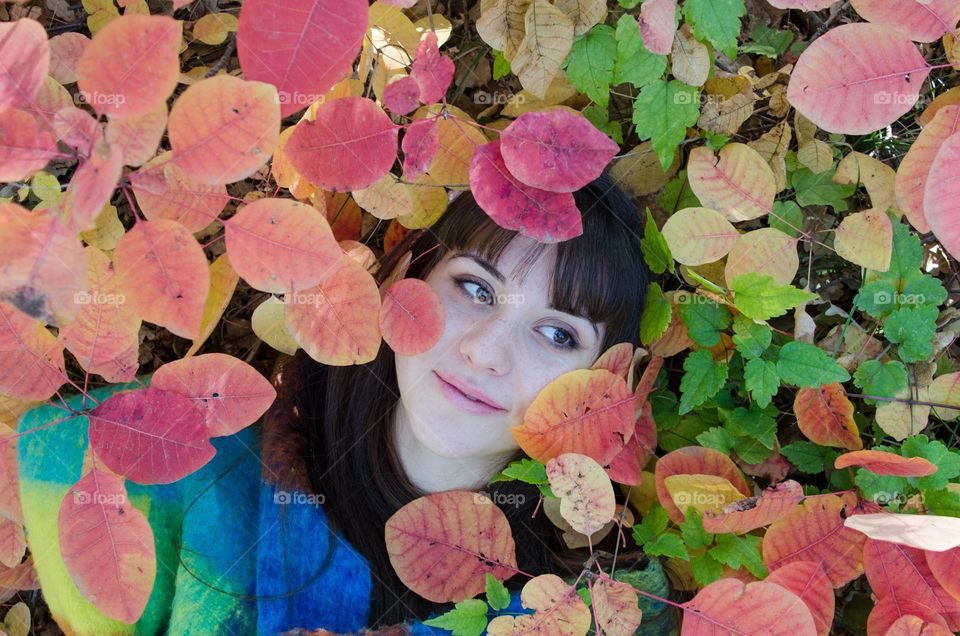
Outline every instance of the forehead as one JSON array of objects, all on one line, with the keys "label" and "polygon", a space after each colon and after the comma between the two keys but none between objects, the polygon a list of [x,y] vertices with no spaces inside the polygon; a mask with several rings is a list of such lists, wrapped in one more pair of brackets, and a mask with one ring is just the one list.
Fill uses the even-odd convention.
[{"label": "forehead", "polygon": [[542,290],[542,294],[545,298],[549,290],[557,257],[556,246],[552,244],[543,247],[538,254],[535,249],[540,243],[528,237],[517,235],[493,261],[493,256],[488,260],[475,246],[451,250],[447,257],[484,270],[501,285],[510,282],[517,286],[535,287]]}]

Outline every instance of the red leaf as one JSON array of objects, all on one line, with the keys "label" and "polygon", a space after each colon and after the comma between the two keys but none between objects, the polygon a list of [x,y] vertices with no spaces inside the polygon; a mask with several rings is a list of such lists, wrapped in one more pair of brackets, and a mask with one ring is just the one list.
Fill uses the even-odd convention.
[{"label": "red leaf", "polygon": [[928,460],[921,457],[905,458],[890,452],[874,450],[862,450],[842,454],[835,459],[835,468],[839,469],[851,466],[861,466],[878,475],[891,475],[907,477],[918,477],[931,475],[937,472],[937,467]]},{"label": "red leaf", "polygon": [[807,606],[813,617],[819,636],[828,636],[833,621],[835,606],[835,596],[833,588],[822,567],[819,563],[808,561],[797,561],[785,565],[770,573],[765,581],[778,584],[797,595]]},{"label": "red leaf", "polygon": [[419,86],[421,101],[426,104],[437,102],[442,99],[454,76],[455,68],[453,60],[445,55],[440,55],[437,37],[435,32],[431,31],[419,43],[415,52],[415,58],[411,66],[411,75]]},{"label": "red leaf", "polygon": [[643,468],[654,452],[657,442],[656,423],[652,414],[652,405],[644,398],[641,408],[640,415],[637,417],[634,432],[623,448],[610,462],[606,469],[610,479],[619,483],[629,485],[639,485],[642,481],[642,474]]},{"label": "red leaf", "polygon": [[91,230],[96,227],[96,219],[105,204],[109,202],[122,173],[123,159],[120,149],[104,143],[94,148],[89,157],[75,172],[68,186],[61,206],[71,229],[78,232]]},{"label": "red leaf", "polygon": [[385,536],[390,562],[405,585],[421,596],[435,602],[459,601],[473,597],[484,590],[485,574],[489,573],[499,580],[506,580],[517,572],[514,540],[505,513],[484,495],[473,492],[450,490],[420,497],[402,507],[386,521]]},{"label": "red leaf", "polygon": [[413,77],[407,75],[399,77],[387,85],[384,91],[383,102],[385,106],[395,113],[401,115],[405,115],[416,109],[420,103],[420,88],[416,81]]},{"label": "red leaf", "polygon": [[889,597],[894,598],[899,602],[905,600],[911,600],[925,605],[945,618],[950,631],[960,631],[960,600],[956,599],[940,585],[927,564],[924,551],[919,549],[890,542],[867,538],[864,545],[864,568],[867,579],[874,594],[881,599]]},{"label": "red leaf", "polygon": [[582,115],[574,114],[563,108],[556,107],[541,111],[530,111],[522,114],[503,130],[500,139],[500,150],[506,167],[514,177],[525,185],[554,192],[572,192],[578,190],[597,178],[619,149],[618,145],[595,127]]},{"label": "red leaf", "polygon": [[407,127],[401,145],[404,155],[403,168],[404,180],[413,181],[427,170],[439,147],[439,127],[435,118],[415,120]]},{"label": "red leaf", "polygon": [[290,0],[279,3],[268,0],[245,0],[240,11],[237,33],[237,46],[240,65],[245,79],[266,82],[276,86],[283,118],[310,105],[350,72],[368,27],[368,3],[364,0]]},{"label": "red leaf", "polygon": [[59,154],[56,147],[56,141],[50,132],[41,132],[34,117],[26,111],[10,108],[0,112],[0,181],[7,182],[27,179],[40,170],[53,158]]},{"label": "red leaf", "polygon": [[851,450],[859,450],[863,446],[856,423],[853,418],[853,407],[840,383],[835,382],[817,387],[803,387],[795,395],[794,410],[800,430],[810,440],[820,445],[845,448]]},{"label": "red leaf", "polygon": [[21,19],[13,22],[0,22],[0,112],[13,107],[21,107],[30,105],[38,93],[48,73],[50,65],[50,50],[45,29],[37,20]]},{"label": "red leaf", "polygon": [[763,634],[767,636],[815,636],[817,632],[813,618],[807,606],[792,592],[781,586],[763,581],[758,581],[746,584],[736,579],[720,579],[706,586],[691,600],[683,604],[685,612],[682,624],[682,636],[703,636],[721,634]]},{"label": "red leaf", "polygon": [[81,594],[107,616],[126,623],[133,623],[142,615],[153,588],[157,565],[153,532],[144,514],[129,503],[123,480],[116,476],[93,468],[70,489],[61,501],[58,517],[58,535],[63,562]]},{"label": "red leaf", "polygon": [[431,286],[422,280],[414,279],[401,279],[390,285],[385,291],[379,318],[380,329],[384,340],[397,353],[408,356],[417,355],[431,349],[439,340],[444,330],[445,318],[443,306],[438,296]]},{"label": "red leaf", "polygon": [[925,216],[924,197],[930,171],[937,154],[944,141],[960,130],[960,105],[950,104],[938,110],[933,117],[924,127],[905,155],[896,171],[895,184],[897,203],[915,229],[922,233],[930,232],[930,228]]},{"label": "red leaf", "polygon": [[722,511],[704,510],[702,522],[705,530],[712,533],[721,533],[734,532],[739,534],[768,525],[788,514],[804,497],[801,485],[797,481],[789,480],[766,489],[759,497],[751,497],[727,504]]},{"label": "red leaf", "polygon": [[714,475],[726,479],[747,498],[751,492],[743,476],[732,460],[726,455],[716,450],[697,446],[687,446],[668,453],[658,460],[655,467],[655,480],[657,497],[675,524],[684,520],[684,513],[677,507],[668,491],[664,480],[670,475],[688,475],[701,474]]},{"label": "red leaf", "polygon": [[884,636],[953,636],[953,632],[951,632],[940,624],[936,622],[926,621],[916,616],[907,614],[897,619],[884,634]]},{"label": "red leaf", "polygon": [[111,21],[96,34],[79,59],[77,67],[77,84],[84,99],[98,114],[118,118],[138,117],[147,114],[168,98],[176,87],[180,68],[178,52],[182,34],[181,22],[167,16],[126,14]]},{"label": "red leaf", "polygon": [[294,168],[310,182],[328,190],[345,191],[361,189],[372,185],[389,171],[396,158],[399,127],[394,124],[379,106],[369,99],[358,97],[345,97],[321,104],[318,108],[314,121],[300,121],[287,142],[284,150]]},{"label": "red leaf", "polygon": [[141,484],[162,484],[174,482],[202,467],[215,455],[216,451],[209,441],[203,414],[190,399],[172,391],[151,387],[113,394],[89,413],[90,424],[89,431],[90,443],[99,459],[114,472]]},{"label": "red leaf", "polygon": [[645,47],[648,51],[660,55],[667,55],[671,53],[676,30],[676,14],[677,0],[648,0],[641,5],[640,16],[638,23],[641,36]]},{"label": "red leaf", "polygon": [[851,5],[864,19],[874,24],[886,26],[917,42],[934,42],[945,34],[953,31],[960,20],[960,4],[953,0],[925,0],[921,2],[914,0],[852,0]]},{"label": "red leaf", "polygon": [[[787,99],[802,114],[825,131],[848,134],[866,134],[885,127],[909,111],[916,102],[929,70],[924,58],[910,40],[885,27],[866,23],[849,23],[830,29],[803,51],[792,73],[788,86]],[[884,42],[884,46],[877,48],[876,42]]]},{"label": "red leaf", "polygon": [[960,132],[953,134],[945,140],[936,154],[927,179],[924,196],[924,213],[930,228],[945,249],[956,258],[960,253],[960,182],[956,177],[960,169]]},{"label": "red leaf", "polygon": [[937,582],[955,598],[960,598],[960,547],[938,552],[929,550],[924,550],[927,563]]},{"label": "red leaf", "polygon": [[[923,603],[910,599],[899,599],[891,597],[885,597],[876,602],[868,617],[867,624],[867,636],[886,636],[889,629],[900,619],[905,616],[911,616],[919,618],[925,622],[934,624],[946,630],[947,626],[946,621],[932,608]],[[936,633],[925,633],[921,636],[936,636]]]},{"label": "red leaf", "polygon": [[500,151],[501,143],[498,139],[474,149],[469,175],[470,187],[477,203],[497,224],[543,243],[554,243],[579,236],[583,231],[581,214],[571,193],[555,193],[525,185],[515,178],[506,167]]},{"label": "red leaf", "polygon": [[177,393],[190,399],[203,415],[206,430],[211,437],[231,435],[253,423],[265,413],[276,397],[276,391],[271,383],[250,365],[235,357],[220,353],[210,353],[172,361],[158,368],[151,380],[152,387]]}]

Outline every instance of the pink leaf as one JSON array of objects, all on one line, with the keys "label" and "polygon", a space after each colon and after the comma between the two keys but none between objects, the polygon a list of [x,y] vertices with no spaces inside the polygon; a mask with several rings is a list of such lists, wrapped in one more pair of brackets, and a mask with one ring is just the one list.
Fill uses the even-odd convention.
[{"label": "pink leaf", "polygon": [[379,316],[379,321],[382,337],[395,352],[404,355],[417,355],[430,349],[437,343],[444,330],[444,311],[442,303],[433,288],[422,280],[414,279],[400,279],[386,288]]},{"label": "pink leaf", "polygon": [[109,617],[127,623],[133,623],[142,615],[153,588],[157,564],[153,531],[144,514],[129,503],[123,480],[115,475],[93,468],[70,489],[61,501],[58,517],[58,536],[64,564],[82,595]]},{"label": "pink leaf", "polygon": [[50,64],[49,75],[59,83],[64,85],[76,82],[76,69],[82,53],[91,42],[90,38],[82,34],[74,32],[66,32],[49,39],[50,57]]},{"label": "pink leaf", "polygon": [[190,399],[172,391],[151,387],[113,394],[89,413],[90,424],[89,431],[90,443],[96,454],[111,470],[136,482],[144,484],[164,484],[176,481],[202,467],[215,455],[216,451],[209,441],[203,414]]},{"label": "pink leaf", "polygon": [[944,141],[960,130],[960,105],[950,104],[938,110],[910,147],[897,169],[895,180],[897,203],[911,224],[918,232],[925,233],[929,232],[930,228],[925,216],[924,203],[924,196],[930,170],[933,165],[937,153]]},{"label": "pink leaf", "polygon": [[833,621],[835,606],[835,597],[833,588],[820,563],[809,561],[796,561],[787,564],[771,572],[765,581],[777,584],[794,593],[806,604],[812,615],[819,635],[828,636]]},{"label": "pink leaf", "polygon": [[[865,23],[850,23],[831,29],[805,49],[799,58],[788,85],[787,99],[796,109],[818,126],[829,132],[849,134],[866,134],[887,126],[910,110],[919,98],[919,92],[929,72],[929,67],[913,42],[886,27]],[[877,47],[876,42],[884,42],[883,47]]]},{"label": "pink leaf", "polygon": [[280,3],[269,0],[245,0],[240,13],[237,34],[238,57],[244,78],[273,84],[277,89],[283,117],[309,106],[349,73],[360,48],[368,23],[368,3],[364,0],[288,0]]},{"label": "pink leaf", "polygon": [[437,102],[442,99],[454,76],[455,68],[453,60],[447,56],[440,54],[435,32],[431,31],[426,36],[418,45],[415,52],[415,58],[411,66],[411,75],[419,85],[420,91],[420,99],[426,104]]},{"label": "pink leaf", "polygon": [[508,170],[500,153],[501,142],[497,139],[475,149],[471,163],[469,175],[470,186],[477,203],[497,224],[543,243],[554,243],[579,236],[583,231],[581,214],[571,193],[556,193],[528,186],[517,180]]},{"label": "pink leaf", "polygon": [[50,398],[67,380],[64,369],[63,345],[42,325],[11,305],[0,301],[0,393],[26,400],[41,401]]},{"label": "pink leaf", "polygon": [[767,0],[771,5],[777,8],[784,9],[799,9],[805,11],[818,11],[829,7],[838,1],[836,0]]},{"label": "pink leaf", "polygon": [[32,19],[21,19],[16,21],[0,23],[0,112],[12,107],[21,107],[30,105],[38,93],[48,73],[50,65],[50,50],[45,29],[40,23]]},{"label": "pink leaf", "polygon": [[420,103],[420,88],[417,82],[413,77],[408,75],[400,77],[388,84],[384,90],[383,103],[393,112],[400,115],[405,115],[416,109]]},{"label": "pink leaf", "polygon": [[54,157],[58,155],[55,138],[48,132],[41,132],[34,117],[26,111],[13,108],[0,111],[0,181],[7,182],[27,179],[40,170]]},{"label": "pink leaf", "polygon": [[138,170],[128,174],[138,204],[146,217],[151,220],[166,219],[180,223],[193,233],[202,230],[215,220],[228,202],[229,197],[223,184],[211,185],[197,182],[186,172],[171,161],[172,152],[165,152],[151,159]]},{"label": "pink leaf", "polygon": [[950,136],[938,150],[928,174],[924,197],[924,213],[931,230],[946,250],[956,258],[960,257],[960,181],[960,131]]},{"label": "pink leaf", "polygon": [[210,353],[172,361],[160,367],[152,377],[151,387],[175,392],[190,399],[203,415],[207,432],[212,437],[231,435],[251,424],[263,415],[276,398],[276,391],[271,383],[250,365],[235,357],[220,353]]},{"label": "pink leaf", "polygon": [[96,219],[105,204],[107,204],[116,188],[122,172],[123,160],[121,150],[104,143],[94,148],[89,157],[75,172],[68,186],[61,206],[65,214],[70,227],[76,231],[92,230],[96,225]]},{"label": "pink leaf", "polygon": [[585,186],[598,177],[619,149],[618,145],[597,129],[584,117],[570,112],[562,108],[552,108],[548,110],[525,112],[504,129],[500,139],[503,160],[507,168],[516,179],[529,186],[553,192],[573,192]]},{"label": "pink leaf", "polygon": [[103,137],[103,127],[87,112],[72,105],[58,110],[53,119],[54,130],[58,138],[68,146],[77,149],[82,156],[89,156],[93,148]]},{"label": "pink leaf", "polygon": [[373,184],[388,172],[396,159],[398,134],[399,129],[374,101],[361,97],[346,97],[321,104],[317,110],[315,120],[299,122],[283,150],[296,170],[310,182],[328,190],[343,191],[362,189]]},{"label": "pink leaf", "polygon": [[852,0],[851,5],[864,19],[874,24],[886,26],[915,41],[927,43],[936,41],[945,34],[953,32],[960,18],[960,4],[954,0],[928,0],[921,2],[914,0]]},{"label": "pink leaf", "polygon": [[413,181],[427,170],[439,147],[439,129],[436,118],[415,120],[407,128],[400,146],[404,152],[403,170],[404,178],[409,181]]},{"label": "pink leaf", "polygon": [[677,0],[647,0],[641,5],[640,16],[638,21],[640,33],[645,47],[650,52],[661,55],[667,55],[671,53],[673,41],[676,31],[676,14]]},{"label": "pink leaf", "polygon": [[764,581],[745,583],[736,579],[729,578],[715,581],[700,590],[693,599],[683,604],[685,611],[682,629],[683,636],[705,636],[717,634],[763,634],[767,636],[814,636],[817,632],[811,613],[805,604],[792,592],[781,586]]}]

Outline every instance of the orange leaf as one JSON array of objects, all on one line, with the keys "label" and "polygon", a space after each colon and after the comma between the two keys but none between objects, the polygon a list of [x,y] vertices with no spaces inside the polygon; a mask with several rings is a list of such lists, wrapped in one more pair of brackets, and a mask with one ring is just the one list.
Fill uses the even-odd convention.
[{"label": "orange leaf", "polygon": [[63,346],[43,325],[7,303],[0,301],[0,393],[21,399],[41,401],[50,398],[67,380],[64,369]]},{"label": "orange leaf", "polygon": [[543,462],[568,452],[578,453],[589,456],[602,465],[608,465],[620,451],[634,431],[634,399],[624,379],[604,369],[578,369],[563,374],[553,380],[542,389],[525,412],[523,423],[510,429],[520,446],[530,457]]},{"label": "orange leaf", "polygon": [[167,123],[167,109],[165,101],[146,114],[137,117],[124,119],[110,119],[106,127],[106,139],[113,147],[118,148],[123,160],[123,164],[131,166],[140,166],[154,156],[165,131]]},{"label": "orange leaf", "polygon": [[89,413],[89,432],[90,444],[98,458],[115,473],[142,484],[162,484],[171,483],[199,469],[215,455],[216,450],[209,441],[203,413],[186,397],[172,391],[150,387],[113,394]]},{"label": "orange leaf", "polygon": [[[905,616],[912,616],[920,619],[925,622],[933,624],[947,630],[946,620],[932,608],[920,602],[910,599],[899,599],[891,597],[886,597],[878,600],[870,612],[867,622],[867,636],[885,636],[896,622]],[[923,636],[934,636],[935,632],[928,634],[924,633]]]},{"label": "orange leaf", "polygon": [[830,633],[830,629],[833,621],[836,601],[833,588],[821,565],[810,561],[797,561],[785,565],[770,573],[764,581],[777,584],[789,590],[799,597],[807,606],[813,617],[819,636],[826,636]]},{"label": "orange leaf", "polygon": [[317,286],[284,294],[286,325],[290,333],[311,358],[325,364],[336,365],[362,364],[373,360],[381,344],[378,320],[381,304],[378,287],[371,275],[351,257],[343,256]]},{"label": "orange leaf", "polygon": [[939,584],[955,598],[960,598],[960,547],[956,547],[949,550],[941,551],[924,550],[927,564]]},{"label": "orange leaf", "polygon": [[854,450],[862,450],[862,443],[857,426],[853,418],[853,407],[840,383],[835,382],[817,387],[805,387],[798,390],[793,407],[800,430],[807,438],[817,444]]},{"label": "orange leaf", "polygon": [[50,65],[50,51],[45,28],[34,19],[21,19],[13,22],[0,22],[0,113],[10,108],[29,105],[37,95],[48,73]]},{"label": "orange leaf", "polygon": [[623,634],[634,634],[642,621],[642,612],[638,606],[636,590],[632,586],[602,576],[595,581],[590,591],[593,609],[595,613],[597,622],[602,630],[610,635]]},{"label": "orange leaf", "polygon": [[684,515],[674,502],[665,484],[666,477],[674,475],[687,475],[696,474],[713,475],[727,480],[746,497],[750,495],[750,491],[742,474],[730,458],[717,450],[696,446],[688,446],[673,451],[660,458],[656,464],[654,473],[657,496],[661,504],[667,511],[672,521],[679,523],[683,521]]},{"label": "orange leaf", "polygon": [[614,345],[604,352],[592,365],[591,369],[598,369],[602,368],[626,378],[630,365],[633,360],[634,346],[628,342],[623,342]]},{"label": "orange leaf", "polygon": [[280,124],[280,106],[274,86],[260,82],[245,81],[234,76],[224,74],[204,79],[188,87],[176,101],[170,112],[168,124],[168,136],[173,153],[173,161],[194,180],[211,185],[231,183],[250,177],[268,160],[278,144]]},{"label": "orange leaf", "polygon": [[897,619],[889,628],[883,636],[953,636],[953,633],[938,623],[927,621],[913,615],[906,614]]},{"label": "orange leaf", "polygon": [[408,356],[417,355],[431,349],[439,340],[444,330],[445,316],[442,303],[433,288],[424,281],[416,279],[401,279],[390,285],[385,291],[379,318],[379,323],[382,336],[389,346],[397,353]]},{"label": "orange leaf", "polygon": [[128,175],[138,203],[145,216],[150,220],[166,219],[180,223],[191,232],[198,232],[215,221],[229,200],[225,186],[221,184],[214,185],[204,184],[192,179],[190,175],[171,161],[172,153],[167,151],[149,160],[138,170]]},{"label": "orange leaf", "polygon": [[142,116],[154,110],[170,96],[177,84],[179,76],[179,50],[182,32],[181,23],[168,16],[125,14],[109,23],[96,34],[79,59],[76,70],[78,87],[84,99],[98,114],[118,118],[129,118]]},{"label": "orange leaf", "polygon": [[937,153],[943,142],[954,133],[960,131],[960,105],[955,104],[946,106],[937,111],[932,120],[924,126],[917,138],[911,145],[897,169],[895,183],[895,189],[898,205],[914,228],[919,232],[925,233],[931,230],[924,213],[923,202],[928,176]]},{"label": "orange leaf", "polygon": [[927,606],[942,616],[946,620],[947,626],[952,632],[960,631],[960,600],[956,599],[938,583],[927,563],[923,550],[894,543],[867,538],[863,550],[864,570],[872,591],[879,598],[895,598],[898,603],[902,600],[911,600]]},{"label": "orange leaf", "polygon": [[768,525],[790,512],[804,497],[801,485],[792,479],[770,487],[758,497],[751,497],[728,504],[720,511],[708,510],[704,511],[702,521],[704,529],[711,533],[723,533],[734,532],[738,534]]},{"label": "orange leaf", "polygon": [[688,163],[688,176],[691,188],[703,205],[720,213],[729,221],[736,222],[753,219],[769,214],[777,191],[773,171],[756,150],[742,143],[731,143],[724,146],[717,157],[706,145],[692,149]]},{"label": "orange leaf", "polygon": [[767,530],[763,540],[762,549],[764,563],[771,572],[789,563],[797,561],[813,561],[822,565],[834,588],[840,587],[858,577],[863,571],[863,552],[862,547],[866,537],[861,533],[846,527],[841,512],[844,508],[843,500],[834,495],[817,495],[808,497],[784,517],[773,523]]},{"label": "orange leaf", "polygon": [[253,423],[265,413],[276,397],[276,391],[271,383],[250,365],[235,357],[220,353],[209,353],[168,362],[156,370],[151,381],[152,387],[174,392],[189,398],[202,413],[208,435],[212,437],[231,435]]},{"label": "orange leaf", "polygon": [[243,207],[225,223],[227,252],[234,269],[250,286],[263,291],[281,293],[313,287],[323,280],[343,255],[322,212],[312,206],[292,200],[267,197],[257,200]]},{"label": "orange leaf", "polygon": [[600,465],[590,457],[575,453],[565,453],[546,462],[546,473],[552,490],[560,499],[560,514],[577,532],[589,536],[607,524],[613,516],[616,504],[612,484]]},{"label": "orange leaf", "polygon": [[607,473],[611,480],[628,485],[639,485],[642,481],[642,474],[643,468],[653,454],[657,444],[657,434],[656,423],[652,414],[652,406],[644,396],[638,417],[637,416],[633,434],[624,446],[606,467]]},{"label": "orange leaf", "polygon": [[126,623],[133,623],[142,615],[153,588],[157,566],[153,532],[144,514],[129,503],[123,480],[117,476],[94,468],[80,479],[61,500],[58,518],[58,536],[64,564],[82,594],[107,616]]},{"label": "orange leaf", "polygon": [[573,586],[563,581],[559,576],[552,574],[544,574],[535,577],[526,583],[521,592],[521,602],[524,607],[536,610],[533,615],[515,616],[502,615],[494,618],[487,627],[487,635],[492,636],[522,635],[551,636],[558,634],[586,634],[591,625],[591,612]]},{"label": "orange leaf", "polygon": [[451,602],[471,598],[484,590],[485,574],[489,573],[502,582],[517,573],[514,539],[506,517],[502,510],[483,494],[460,490],[450,490],[423,496],[403,506],[387,520],[385,530],[386,543],[390,561],[402,582],[419,595],[434,602]]},{"label": "orange leaf", "polygon": [[813,618],[807,606],[792,592],[781,586],[763,581],[745,583],[736,579],[729,578],[715,581],[705,587],[691,600],[684,604],[683,636],[703,636],[721,633],[728,634],[763,634],[767,636],[815,636],[817,632]]},{"label": "orange leaf", "polygon": [[88,372],[100,375],[109,382],[117,383],[133,381],[139,366],[139,330],[142,322],[117,286],[110,259],[105,253],[93,246],[87,246],[85,250],[87,272],[89,283],[83,291],[75,295],[75,301],[79,306],[79,314],[73,322],[60,329],[58,337],[63,344],[76,358],[81,367]]},{"label": "orange leaf", "polygon": [[114,251],[114,264],[119,287],[143,320],[157,324],[182,337],[192,339],[198,335],[204,306],[210,286],[210,276],[206,256],[194,237],[185,227],[173,221],[159,219],[151,221],[140,221],[119,240]]},{"label": "orange leaf", "polygon": [[842,454],[835,459],[835,468],[844,468],[850,466],[861,466],[878,475],[893,475],[907,477],[917,477],[931,475],[937,472],[937,467],[928,460],[921,457],[906,458],[891,452],[875,450],[862,450]]}]

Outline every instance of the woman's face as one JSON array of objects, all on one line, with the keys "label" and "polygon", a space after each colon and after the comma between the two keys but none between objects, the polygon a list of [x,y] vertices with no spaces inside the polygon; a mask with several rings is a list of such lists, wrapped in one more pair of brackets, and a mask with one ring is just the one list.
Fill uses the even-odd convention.
[{"label": "woman's face", "polygon": [[[504,460],[520,448],[509,429],[521,423],[526,410],[545,384],[568,371],[590,367],[597,359],[604,334],[603,325],[550,308],[548,295],[556,256],[556,245],[548,246],[521,281],[514,270],[533,239],[518,235],[504,250],[493,274],[470,256],[448,253],[425,279],[439,297],[445,311],[445,326],[441,338],[432,349],[415,356],[396,355],[396,369],[401,399],[398,418],[410,429],[406,436],[429,453],[447,458]],[[480,411],[462,406],[441,381],[438,374],[451,382],[481,391],[502,408]]]}]

